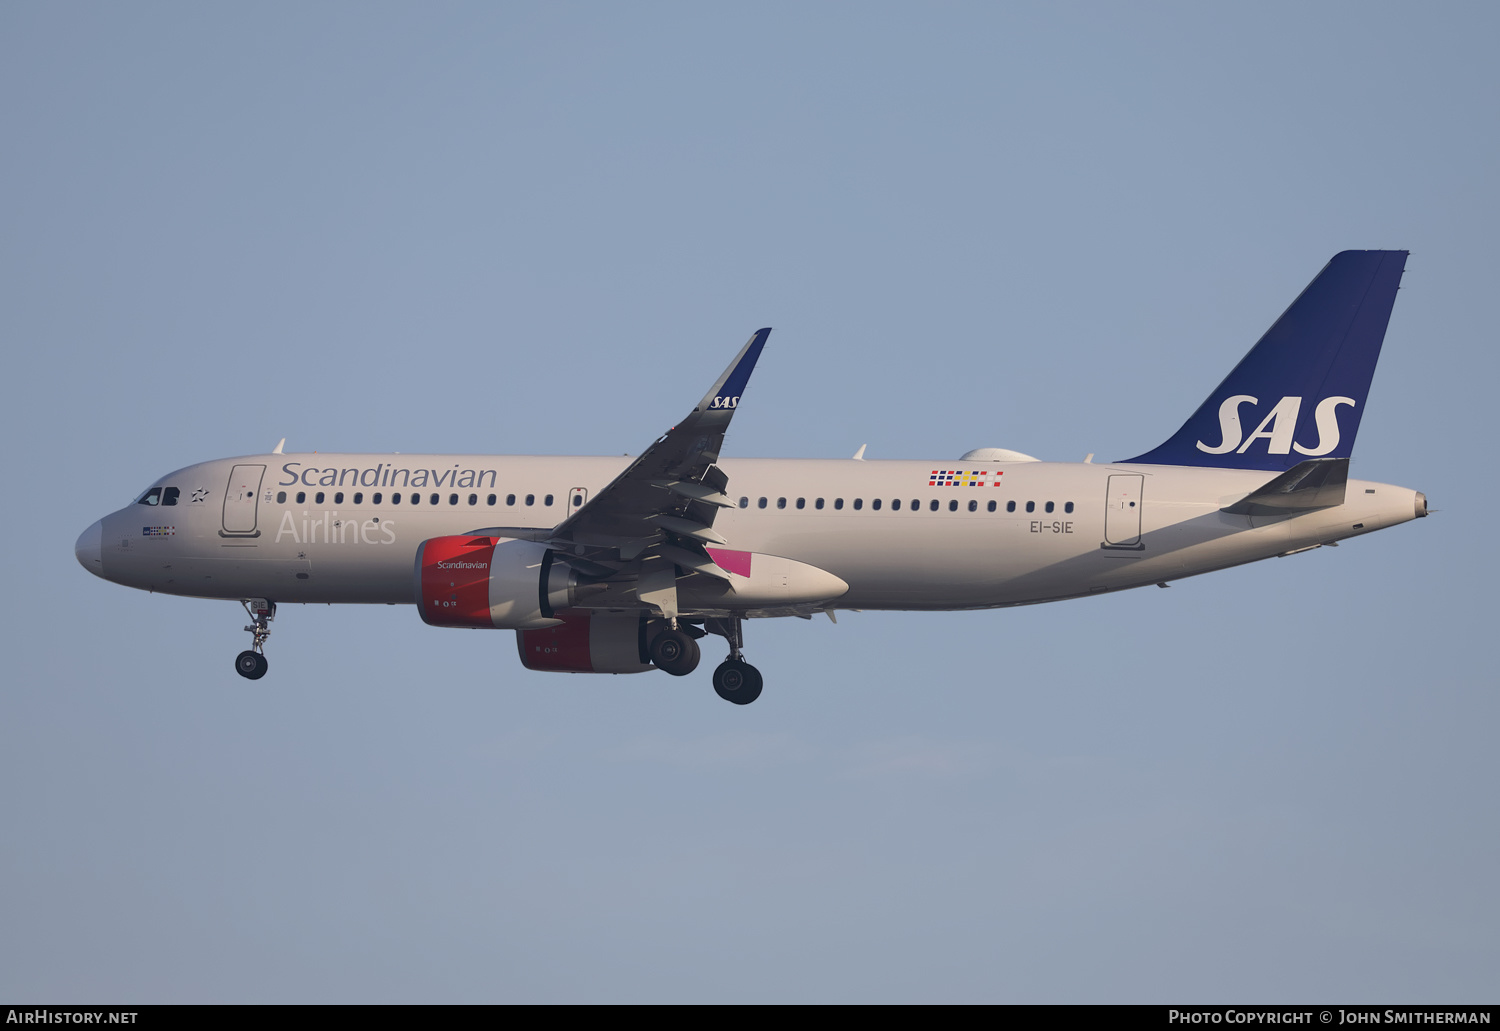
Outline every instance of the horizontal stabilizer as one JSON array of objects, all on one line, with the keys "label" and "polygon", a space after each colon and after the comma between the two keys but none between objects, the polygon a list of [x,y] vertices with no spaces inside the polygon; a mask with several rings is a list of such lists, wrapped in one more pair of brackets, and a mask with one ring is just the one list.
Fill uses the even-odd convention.
[{"label": "horizontal stabilizer", "polygon": [[1221,509],[1230,514],[1257,516],[1283,515],[1340,505],[1344,502],[1348,474],[1349,458],[1307,460],[1271,480],[1260,488],[1234,504]]}]

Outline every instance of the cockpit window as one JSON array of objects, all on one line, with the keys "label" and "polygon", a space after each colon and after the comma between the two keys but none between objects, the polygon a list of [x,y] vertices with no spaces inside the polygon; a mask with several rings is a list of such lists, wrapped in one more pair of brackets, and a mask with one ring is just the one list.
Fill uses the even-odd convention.
[{"label": "cockpit window", "polygon": [[162,502],[162,506],[173,506],[177,505],[180,492],[178,488],[174,487],[163,487]]},{"label": "cockpit window", "polygon": [[152,506],[157,506],[161,504],[161,500],[162,488],[157,487],[151,489],[146,492],[137,500],[137,504]]}]

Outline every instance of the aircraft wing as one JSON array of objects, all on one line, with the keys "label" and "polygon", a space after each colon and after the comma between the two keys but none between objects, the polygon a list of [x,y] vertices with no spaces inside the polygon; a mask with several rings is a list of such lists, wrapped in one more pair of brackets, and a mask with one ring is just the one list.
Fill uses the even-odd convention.
[{"label": "aircraft wing", "polygon": [[771,330],[765,327],[754,334],[691,412],[654,442],[617,477],[548,534],[546,540],[559,548],[565,558],[601,561],[631,561],[651,549],[681,566],[714,575],[723,575],[703,550],[703,545],[724,543],[724,538],[711,529],[718,508],[733,506],[724,492],[728,478],[716,465],[726,431]]}]

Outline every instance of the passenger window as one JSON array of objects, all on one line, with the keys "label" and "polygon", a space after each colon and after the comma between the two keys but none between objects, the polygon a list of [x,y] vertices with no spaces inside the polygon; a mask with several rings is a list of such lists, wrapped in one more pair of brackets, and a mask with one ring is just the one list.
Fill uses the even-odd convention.
[{"label": "passenger window", "polygon": [[863,504],[862,499],[856,498],[853,502],[853,509],[857,511],[861,509]]},{"label": "passenger window", "polygon": [[314,500],[314,503],[320,505],[324,504],[325,494],[321,491],[316,493]]},{"label": "passenger window", "polygon": [[[456,494],[450,494],[449,501],[450,506],[457,505],[460,497]],[[471,499],[474,498],[471,494]],[[472,500],[470,502],[472,505]]]},{"label": "passenger window", "polygon": [[1064,509],[1065,513],[1071,514],[1074,510],[1074,503],[1070,501],[1070,502],[1065,503]]},{"label": "passenger window", "polygon": [[760,497],[758,500],[758,508],[763,509],[767,507],[767,497]]},{"label": "passenger window", "polygon": [[968,503],[968,511],[974,512],[978,510],[978,504],[977,500],[970,500]]},{"label": "passenger window", "polygon": [[1035,501],[1028,501],[1026,504],[1025,509],[1027,513],[1033,513],[1035,510]]},{"label": "passenger window", "polygon": [[779,497],[777,503],[777,509],[785,509],[787,499],[784,497]]},{"label": "passenger window", "polygon": [[[939,509],[940,503],[937,499],[933,499],[930,503],[930,509],[933,511],[938,511]],[[914,508],[917,507],[914,502]]]},{"label": "passenger window", "polygon": [[393,492],[391,499],[391,504],[397,505],[401,504],[402,496],[400,493]]},{"label": "passenger window", "polygon": [[1053,513],[1054,509],[1054,504],[1051,500],[1045,503],[1045,512],[1049,514]]},{"label": "passenger window", "polygon": [[381,505],[383,496],[381,492],[376,492],[372,498],[372,504],[377,505]]},{"label": "passenger window", "polygon": [[535,495],[531,494],[527,494],[525,498],[525,505],[530,506],[534,505],[535,501]]},{"label": "passenger window", "polygon": [[516,494],[508,494],[506,498],[506,506],[514,506],[516,502]]},{"label": "passenger window", "polygon": [[805,498],[801,498],[799,497],[796,501],[796,508],[800,510],[805,509]]},{"label": "passenger window", "polygon": [[413,492],[410,497],[411,504],[415,505],[420,503],[421,497],[419,493]]},{"label": "passenger window", "polygon": [[1011,513],[1015,512],[1016,508],[1016,502],[1013,500],[1007,502],[1006,511]]},{"label": "passenger window", "polygon": [[468,497],[468,505],[472,506],[476,506],[478,502],[478,498],[477,494],[473,494],[471,493]]},{"label": "passenger window", "polygon": [[440,495],[436,493],[432,493],[429,498],[429,503],[433,505],[438,505],[440,502]]},{"label": "passenger window", "polygon": [[353,502],[355,505],[359,505],[363,503],[363,496],[362,492],[356,492],[353,497]]},{"label": "passenger window", "polygon": [[821,511],[824,507],[824,498],[818,498],[815,502],[815,508]]},{"label": "passenger window", "polygon": [[[881,499],[877,498],[872,500],[871,507],[873,511],[878,511],[881,507]],[[858,502],[856,502],[856,507],[858,507]]]},{"label": "passenger window", "polygon": [[276,500],[278,504],[284,504],[286,501],[287,495],[285,491],[279,491],[276,496]]},{"label": "passenger window", "polygon": [[497,495],[493,494],[488,494],[486,502],[487,506],[494,507],[497,501]]},{"label": "passenger window", "polygon": [[136,503],[150,506],[157,506],[160,504],[161,488],[152,488],[140,497]]},{"label": "passenger window", "polygon": [[739,506],[742,510],[748,508],[749,504],[749,498],[744,496],[739,499]]},{"label": "passenger window", "polygon": [[299,491],[296,496],[296,503],[300,505],[305,503],[306,499],[306,493]]},{"label": "passenger window", "polygon": [[334,496],[334,504],[343,504],[344,496],[343,492],[337,492]]},{"label": "passenger window", "polygon": [[845,501],[841,498],[836,498],[834,502],[834,510],[842,510]]},{"label": "passenger window", "polygon": [[544,505],[549,506],[553,505],[554,495],[549,494],[544,497]]},{"label": "passenger window", "polygon": [[172,487],[163,488],[162,501],[162,506],[173,506],[177,505],[180,492],[178,488]]},{"label": "passenger window", "polygon": [[990,500],[987,505],[987,512],[995,512],[997,508],[997,504],[995,500]]},{"label": "passenger window", "polygon": [[585,498],[580,494],[575,494],[572,498],[572,503],[574,507],[581,507]]}]

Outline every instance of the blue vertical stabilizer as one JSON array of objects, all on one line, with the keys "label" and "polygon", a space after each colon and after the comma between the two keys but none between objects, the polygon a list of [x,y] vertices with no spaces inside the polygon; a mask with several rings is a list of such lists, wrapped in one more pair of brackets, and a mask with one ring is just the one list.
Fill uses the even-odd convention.
[{"label": "blue vertical stabilizer", "polygon": [[1349,458],[1407,256],[1407,251],[1344,251],[1335,256],[1183,426],[1164,445],[1123,462],[1283,471],[1311,458]]}]

